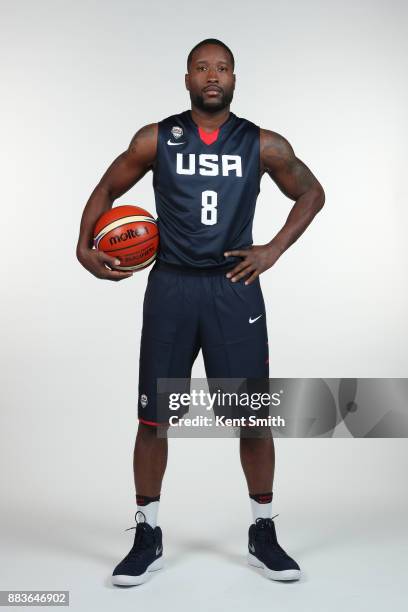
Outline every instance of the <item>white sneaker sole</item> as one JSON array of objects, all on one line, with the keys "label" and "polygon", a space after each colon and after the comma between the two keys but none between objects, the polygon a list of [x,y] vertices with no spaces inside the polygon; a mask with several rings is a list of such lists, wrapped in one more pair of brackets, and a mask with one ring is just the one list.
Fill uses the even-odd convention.
[{"label": "white sneaker sole", "polygon": [[264,563],[250,553],[248,553],[248,563],[252,566],[263,569],[266,577],[273,580],[281,581],[300,580],[301,570],[292,569],[277,571],[272,570],[266,567]]},{"label": "white sneaker sole", "polygon": [[146,570],[143,574],[137,576],[127,575],[116,575],[112,576],[112,584],[119,586],[136,586],[144,583],[150,578],[149,573],[159,570],[163,568],[163,557],[159,557],[149,565]]}]

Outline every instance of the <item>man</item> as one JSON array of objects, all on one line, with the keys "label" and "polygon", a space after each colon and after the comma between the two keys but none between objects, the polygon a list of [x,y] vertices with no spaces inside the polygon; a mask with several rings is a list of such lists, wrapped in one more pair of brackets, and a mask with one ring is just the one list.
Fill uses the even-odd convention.
[{"label": "man", "polygon": [[[230,49],[220,40],[206,39],[195,46],[188,56],[185,83],[191,99],[191,109],[140,129],[133,138],[128,149],[112,163],[93,192],[83,212],[76,257],[96,277],[116,281],[128,278],[133,273],[115,270],[119,262],[113,257],[92,248],[93,228],[98,217],[152,169],[160,238],[160,247],[156,263],[150,272],[144,300],[139,375],[139,423],[134,452],[134,471],[137,507],[134,545],[114,570],[112,580],[115,585],[136,585],[146,581],[148,573],[162,566],[162,536],[157,517],[162,482],[167,460],[167,437],[157,436],[156,378],[189,378],[198,352],[202,348],[207,378],[265,378],[269,376],[266,316],[259,275],[273,266],[285,250],[297,240],[323,206],[325,198],[323,188],[307,166],[295,156],[293,149],[284,137],[236,116],[229,110],[235,87],[234,58]],[[291,580],[300,578],[300,567],[278,544],[272,514],[272,488],[274,472],[274,443],[269,428],[266,436],[240,438],[240,457],[248,487],[253,516],[249,532],[249,563],[264,569],[266,577],[278,580]],[[252,224],[261,176],[267,173],[287,197],[295,201],[285,225],[267,245],[252,245]]]}]

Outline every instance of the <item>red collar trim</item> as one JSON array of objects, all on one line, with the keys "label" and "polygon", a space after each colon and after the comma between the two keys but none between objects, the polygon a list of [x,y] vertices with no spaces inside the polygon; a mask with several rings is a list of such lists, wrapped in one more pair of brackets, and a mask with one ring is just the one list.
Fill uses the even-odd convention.
[{"label": "red collar trim", "polygon": [[199,134],[201,139],[205,144],[210,145],[214,143],[217,139],[219,134],[219,128],[211,132],[206,132],[200,127],[198,127]]}]

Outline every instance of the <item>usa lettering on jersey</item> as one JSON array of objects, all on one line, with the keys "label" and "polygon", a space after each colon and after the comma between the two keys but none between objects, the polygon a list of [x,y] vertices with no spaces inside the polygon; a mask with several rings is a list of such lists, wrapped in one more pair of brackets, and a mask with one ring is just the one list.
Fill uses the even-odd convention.
[{"label": "usa lettering on jersey", "polygon": [[176,170],[177,174],[186,175],[193,175],[197,173],[207,176],[217,176],[221,174],[223,176],[228,176],[235,173],[235,176],[242,177],[242,163],[241,156],[237,155],[233,155],[201,154],[197,155],[193,153],[186,155],[182,153],[177,153],[176,160]]}]

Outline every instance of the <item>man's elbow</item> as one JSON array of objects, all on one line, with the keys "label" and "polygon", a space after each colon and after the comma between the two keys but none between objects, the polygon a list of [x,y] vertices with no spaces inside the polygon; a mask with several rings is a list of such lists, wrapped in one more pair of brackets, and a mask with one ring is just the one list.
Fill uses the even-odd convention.
[{"label": "man's elbow", "polygon": [[319,184],[313,188],[313,203],[316,213],[320,211],[323,207],[325,203],[325,193],[323,187]]}]

